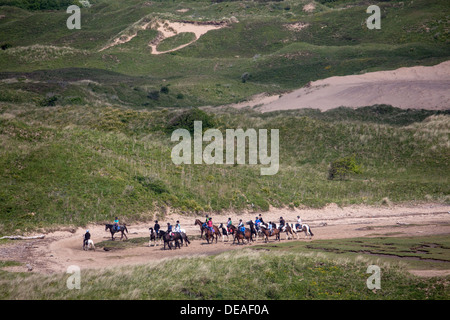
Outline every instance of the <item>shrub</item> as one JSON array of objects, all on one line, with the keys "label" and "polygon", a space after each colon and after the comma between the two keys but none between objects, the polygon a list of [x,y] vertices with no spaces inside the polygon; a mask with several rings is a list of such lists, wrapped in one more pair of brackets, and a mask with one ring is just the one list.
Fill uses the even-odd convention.
[{"label": "shrub", "polygon": [[169,88],[166,86],[162,86],[160,90],[161,93],[168,94],[169,92]]},{"label": "shrub", "polygon": [[163,181],[155,177],[147,176],[135,176],[136,180],[145,188],[150,191],[152,191],[156,193],[156,194],[169,193],[169,189],[168,188]]},{"label": "shrub", "polygon": [[154,91],[150,91],[147,96],[149,99],[154,100],[159,100],[160,95],[159,91],[155,90]]},{"label": "shrub", "polygon": [[337,179],[342,180],[347,178],[347,175],[353,173],[358,174],[362,173],[361,166],[357,164],[354,155],[350,156],[344,157],[338,159],[331,163],[328,172],[328,179],[330,180]]},{"label": "shrub", "polygon": [[182,128],[188,130],[192,133],[194,130],[194,121],[202,121],[202,129],[208,128],[212,128],[216,126],[216,122],[213,116],[197,108],[193,108],[186,111],[180,113],[171,118],[168,123],[166,127],[167,131],[171,132],[173,130]]},{"label": "shrub", "polygon": [[250,75],[251,77],[250,73],[246,72],[242,74],[241,77],[242,83],[245,83],[248,79],[249,81]]}]

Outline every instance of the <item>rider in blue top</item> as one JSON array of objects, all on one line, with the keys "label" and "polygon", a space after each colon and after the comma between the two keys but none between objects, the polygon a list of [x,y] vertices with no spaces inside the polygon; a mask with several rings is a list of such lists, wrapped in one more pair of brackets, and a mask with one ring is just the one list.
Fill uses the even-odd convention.
[{"label": "rider in blue top", "polygon": [[257,231],[259,231],[259,226],[261,222],[258,217],[255,217],[255,226]]}]

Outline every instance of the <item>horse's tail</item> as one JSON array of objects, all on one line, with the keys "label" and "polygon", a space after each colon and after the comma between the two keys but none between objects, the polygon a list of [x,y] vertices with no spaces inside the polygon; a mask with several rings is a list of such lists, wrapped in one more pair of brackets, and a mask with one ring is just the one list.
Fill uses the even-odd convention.
[{"label": "horse's tail", "polygon": [[306,224],[305,224],[301,227],[305,226],[306,228],[306,232],[310,234],[311,236],[315,236],[314,235],[311,230],[310,226]]},{"label": "horse's tail", "polygon": [[126,225],[124,225],[124,229],[128,234],[128,231]]}]

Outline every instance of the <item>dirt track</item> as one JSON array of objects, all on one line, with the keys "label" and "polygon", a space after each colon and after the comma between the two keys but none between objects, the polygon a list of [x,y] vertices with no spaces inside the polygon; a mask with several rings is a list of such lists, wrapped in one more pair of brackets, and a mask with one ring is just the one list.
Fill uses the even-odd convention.
[{"label": "dirt track", "polygon": [[[287,209],[273,209],[268,212],[262,213],[264,220],[278,222],[281,215],[288,222],[295,222],[296,216],[300,215],[304,223],[309,224],[314,234],[313,240],[389,235],[410,236],[419,236],[439,234],[450,234],[450,206],[438,204],[429,204],[412,206],[380,207],[354,206],[343,208],[332,205],[322,209],[295,210]],[[216,254],[224,251],[242,248],[242,245],[233,245],[230,237],[230,242],[222,242],[221,238],[217,244],[207,244],[205,240],[192,240],[190,247],[184,247],[180,250],[162,250],[162,246],[150,247],[146,245],[117,251],[107,251],[100,250],[87,252],[82,250],[82,239],[85,229],[78,228],[75,232],[59,231],[47,234],[45,238],[40,240],[10,241],[0,247],[0,260],[12,260],[22,262],[23,266],[7,268],[11,271],[27,271],[26,264],[32,265],[34,272],[48,273],[65,272],[70,265],[76,265],[83,269],[90,268],[103,268],[112,266],[141,264],[149,261],[191,255]],[[197,217],[188,217],[176,215],[171,215],[164,221],[160,221],[161,226],[165,226],[168,221],[174,224],[178,219],[188,235],[200,235],[198,226],[194,226],[194,221]],[[148,229],[153,223],[128,225],[129,238],[146,237],[150,234]],[[259,213],[245,213],[247,214],[213,216],[214,223],[226,222],[227,218],[231,217],[233,222],[237,223],[240,219],[247,221],[254,218]],[[105,232],[103,225],[93,225],[88,227],[95,243],[111,238],[109,232]],[[301,234],[298,241],[310,241]],[[281,242],[286,241],[283,233]],[[441,274],[450,274],[448,270]],[[272,237],[271,242],[276,241]],[[203,216],[198,218],[204,220]]]}]

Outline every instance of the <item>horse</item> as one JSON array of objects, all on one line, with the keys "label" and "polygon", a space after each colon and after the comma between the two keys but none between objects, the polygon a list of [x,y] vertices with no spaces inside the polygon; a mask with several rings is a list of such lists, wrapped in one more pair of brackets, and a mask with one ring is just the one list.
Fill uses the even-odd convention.
[{"label": "horse", "polygon": [[208,243],[209,245],[209,241],[210,239],[212,240],[211,243],[213,243],[215,236],[216,244],[217,242],[218,236],[220,232],[219,233],[219,229],[215,226],[213,225],[214,232],[210,232],[212,231],[207,227],[204,227],[202,222],[198,219],[196,219],[194,225],[198,225],[200,226],[201,236],[201,240],[202,238],[204,230],[205,232],[205,236]]},{"label": "horse", "polygon": [[286,240],[291,239],[290,234],[289,236],[289,232],[292,236],[292,237],[294,236],[293,232],[293,228],[287,223],[285,223],[284,227],[282,227],[280,231],[282,231],[286,232]]},{"label": "horse", "polygon": [[[257,240],[258,236],[258,234],[255,227],[254,222],[251,220],[246,223],[246,224],[250,226],[250,230],[253,238],[253,235],[255,235]],[[253,239],[252,240],[253,242]]]},{"label": "horse", "polygon": [[235,241],[236,240],[237,240],[239,245],[239,241],[242,240],[242,244],[244,243],[244,239],[246,239],[248,244],[251,241],[253,241],[252,234],[251,230],[247,228],[246,227],[244,232],[241,231],[237,228],[233,226],[232,227],[234,228],[232,229],[235,234],[235,235],[233,242],[234,245]]},{"label": "horse", "polygon": [[112,240],[114,240],[114,233],[119,232],[121,232],[121,237],[120,239],[121,241],[124,235],[126,239],[128,239],[125,233],[124,234],[125,230],[128,234],[128,231],[125,224],[120,226],[118,232],[115,228],[115,225],[111,224],[105,224],[105,231],[107,231],[109,229],[111,233]]},{"label": "horse", "polygon": [[233,241],[234,239],[235,232],[234,234],[234,232],[230,232],[227,227],[224,227],[222,222],[221,224],[220,222],[219,228],[222,232],[222,240],[224,243],[224,238],[226,235],[227,239],[227,243],[229,240],[229,235],[231,234],[233,237]]},{"label": "horse", "polygon": [[160,234],[155,232],[153,228],[149,228],[150,232],[149,245],[148,244],[149,248],[151,246],[151,242],[154,241],[154,246],[156,246],[156,242],[158,238],[159,242],[159,245],[161,245],[162,238]]},{"label": "horse", "polygon": [[272,234],[268,228],[268,225],[262,224],[260,224],[260,229],[263,234],[264,234],[266,244],[268,241],[268,237],[275,235],[276,240],[280,241],[280,229],[278,228],[273,227],[272,230]]},{"label": "horse", "polygon": [[292,229],[295,234],[297,239],[298,239],[298,233],[304,232],[305,234],[305,238],[309,237],[307,236],[309,235],[310,240],[314,235],[311,230],[311,229],[308,224],[302,224],[300,229],[299,227],[298,229],[297,225],[291,224]]},{"label": "horse", "polygon": [[[172,247],[172,246],[171,242],[174,241],[175,243],[175,250],[178,246],[179,250],[185,241],[185,246],[189,246],[187,245],[191,243],[190,242],[186,234],[182,232],[174,232],[170,233],[170,234],[166,232],[161,230],[158,237],[163,239],[164,241],[164,251],[166,248],[166,243],[171,251]],[[181,241],[181,246],[180,244]]]},{"label": "horse", "polygon": [[95,247],[94,243],[92,239],[90,239],[83,242],[83,250],[88,251],[89,249],[93,249],[95,252]]}]

